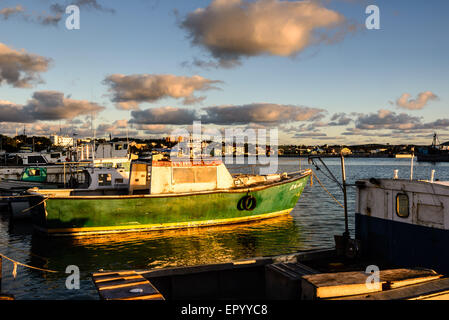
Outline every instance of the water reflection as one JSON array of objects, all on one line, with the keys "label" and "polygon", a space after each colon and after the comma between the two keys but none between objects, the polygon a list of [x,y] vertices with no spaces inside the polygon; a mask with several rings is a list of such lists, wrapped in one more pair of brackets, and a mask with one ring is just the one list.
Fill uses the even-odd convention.
[{"label": "water reflection", "polygon": [[[163,231],[133,234],[115,234],[90,237],[66,238],[56,239],[33,235],[31,242],[31,253],[40,257],[46,257],[48,263],[46,267],[53,270],[63,270],[68,265],[74,264],[84,270],[95,271],[99,269],[109,270],[158,268],[213,263],[223,262],[255,256],[271,255],[274,250],[284,251],[288,248],[301,246],[298,227],[294,222],[291,216],[287,215],[282,217],[262,221],[255,223],[240,224],[231,226],[209,227],[193,229]],[[31,259],[35,264],[40,263],[39,259]]]}]

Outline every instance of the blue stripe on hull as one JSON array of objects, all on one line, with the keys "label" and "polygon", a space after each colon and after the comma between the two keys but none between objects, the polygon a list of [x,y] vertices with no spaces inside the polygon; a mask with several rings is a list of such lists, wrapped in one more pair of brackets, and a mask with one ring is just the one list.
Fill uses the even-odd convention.
[{"label": "blue stripe on hull", "polygon": [[372,259],[396,267],[419,267],[430,268],[442,274],[449,274],[449,231],[433,228],[377,218],[359,214],[355,214],[356,238],[361,241],[362,253],[365,258]]}]

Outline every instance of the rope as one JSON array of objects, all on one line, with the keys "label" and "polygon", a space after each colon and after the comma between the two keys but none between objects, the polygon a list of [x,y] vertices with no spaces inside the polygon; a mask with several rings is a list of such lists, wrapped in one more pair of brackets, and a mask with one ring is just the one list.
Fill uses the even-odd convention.
[{"label": "rope", "polygon": [[315,178],[316,178],[318,182],[325,191],[337,202],[337,204],[343,208],[344,208],[344,205],[343,205],[330,193],[322,183],[318,177],[315,173],[316,172],[312,171],[313,176],[315,176]]},{"label": "rope", "polygon": [[22,209],[22,213],[28,212],[29,211],[45,202],[48,198],[44,198],[44,200],[43,200],[37,204],[23,210]]},{"label": "rope", "polygon": [[5,242],[0,240],[0,244],[4,246],[6,246],[14,250],[15,251],[22,252],[22,253],[31,255],[40,259],[44,261],[48,261],[48,258],[44,257],[38,255],[33,253],[33,252],[26,251],[24,250],[11,245]]},{"label": "rope", "polygon": [[0,253],[0,257],[4,258],[12,262],[14,266],[13,265],[13,270],[12,274],[15,280],[17,273],[17,266],[19,265],[32,269],[47,272],[54,273],[58,273],[58,271],[51,270],[47,269],[44,269],[36,267],[30,266],[26,264],[16,261]]}]

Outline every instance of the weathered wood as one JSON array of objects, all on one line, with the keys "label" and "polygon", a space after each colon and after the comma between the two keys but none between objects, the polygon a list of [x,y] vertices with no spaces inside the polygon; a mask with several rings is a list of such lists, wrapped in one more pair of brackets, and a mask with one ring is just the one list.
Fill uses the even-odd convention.
[{"label": "weathered wood", "polygon": [[104,300],[165,300],[159,292],[147,279],[133,271],[128,271],[126,272],[120,272],[98,273],[93,274],[93,279],[100,296]]},{"label": "weathered wood", "polygon": [[380,278],[387,283],[387,289],[392,289],[410,285],[429,281],[441,278],[443,276],[430,269],[393,269],[391,270],[386,270],[380,271]]},{"label": "weathered wood", "polygon": [[353,272],[327,273],[312,275],[307,275],[303,277],[302,284],[302,299],[308,300],[315,299],[322,299],[347,296],[358,295],[378,292],[422,282],[430,281],[442,277],[432,270],[412,269],[396,269],[392,270],[384,270],[379,273],[379,286],[367,286],[367,278],[371,275],[361,271]]},{"label": "weathered wood", "polygon": [[267,299],[274,300],[299,300],[301,296],[301,278],[305,275],[316,274],[319,272],[312,269],[307,266],[300,263],[279,263],[277,264],[270,264],[265,267],[265,288]]},{"label": "weathered wood", "polygon": [[331,300],[449,300],[449,277],[444,279],[439,279],[417,284],[411,285],[389,290],[376,293],[359,295],[355,296],[335,298]]}]

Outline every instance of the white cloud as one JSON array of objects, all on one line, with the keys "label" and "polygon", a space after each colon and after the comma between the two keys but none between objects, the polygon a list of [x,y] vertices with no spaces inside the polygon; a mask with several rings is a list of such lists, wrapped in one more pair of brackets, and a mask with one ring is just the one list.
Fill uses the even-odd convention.
[{"label": "white cloud", "polygon": [[183,104],[193,104],[204,100],[204,97],[197,97],[193,94],[198,91],[205,91],[213,89],[218,89],[213,85],[221,81],[207,79],[197,75],[191,77],[183,76],[177,76],[169,74],[139,74],[131,75],[113,74],[105,78],[104,83],[109,86],[109,90],[112,94],[112,101],[117,104],[117,108],[127,110],[139,109],[139,103],[149,102],[147,103],[155,102],[162,99],[167,98],[183,99]]},{"label": "white cloud", "polygon": [[26,88],[31,87],[32,84],[37,83],[42,83],[39,74],[43,72],[47,71],[50,61],[50,59],[33,54],[28,53],[23,50],[15,50],[0,42],[0,85],[6,82],[8,84],[18,88]]},{"label": "white cloud", "polygon": [[424,108],[428,103],[431,100],[437,100],[438,96],[432,92],[430,91],[427,91],[419,93],[416,99],[409,99],[411,98],[411,94],[407,93],[402,94],[400,98],[396,100],[396,105],[400,108],[402,108],[410,110],[420,110]]},{"label": "white cloud", "polygon": [[328,43],[340,40],[352,27],[347,25],[345,17],[338,12],[325,8],[317,1],[290,1],[268,0],[251,1],[241,0],[215,0],[205,8],[199,8],[188,14],[180,26],[188,31],[193,44],[206,48],[219,62],[222,67],[231,67],[238,64],[241,56],[247,57],[265,54],[279,56],[294,56],[310,46],[322,43]]}]

